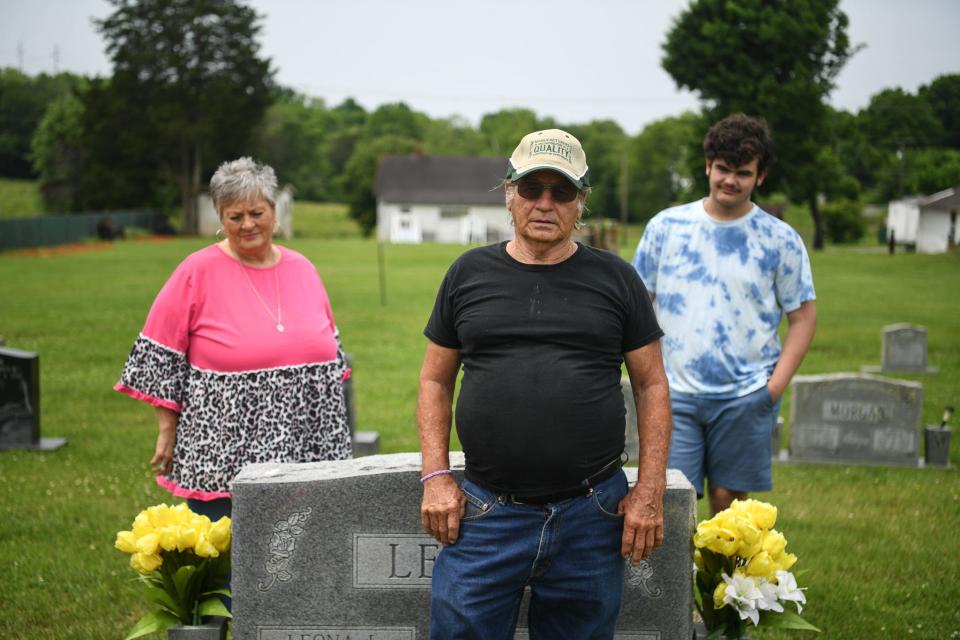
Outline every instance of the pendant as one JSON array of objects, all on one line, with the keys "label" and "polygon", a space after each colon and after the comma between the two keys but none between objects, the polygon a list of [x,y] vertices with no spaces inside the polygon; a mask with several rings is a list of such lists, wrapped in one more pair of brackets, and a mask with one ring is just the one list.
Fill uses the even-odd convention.
[{"label": "pendant", "polygon": [[276,327],[278,332],[282,333],[285,329],[281,322],[276,325]]}]

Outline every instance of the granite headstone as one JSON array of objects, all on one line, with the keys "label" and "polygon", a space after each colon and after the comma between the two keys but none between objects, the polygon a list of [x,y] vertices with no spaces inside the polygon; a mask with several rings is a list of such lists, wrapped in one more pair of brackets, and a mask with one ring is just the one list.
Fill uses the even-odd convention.
[{"label": "granite headstone", "polygon": [[782,416],[778,416],[773,430],[771,433],[771,458],[779,460],[785,460],[789,450],[782,448],[782,436],[784,428],[784,420]]},{"label": "granite headstone", "polygon": [[935,367],[929,367],[927,361],[928,340],[926,327],[904,323],[884,326],[882,344],[882,363],[879,367],[875,366],[865,366],[861,368],[865,373],[896,372],[935,373],[940,370]]},{"label": "granite headstone", "polygon": [[875,465],[917,466],[922,402],[922,385],[916,382],[890,379],[866,374],[838,373],[832,374],[794,377],[792,383],[791,426],[789,459],[797,461]]},{"label": "granite headstone", "polygon": [[[433,564],[442,547],[420,528],[420,455],[412,453],[374,456],[351,460],[301,464],[259,464],[247,466],[233,483],[233,639],[238,640],[294,640],[338,638],[342,640],[424,640],[428,638],[430,586]],[[624,603],[615,638],[619,640],[688,640],[692,634],[692,538],[695,516],[695,491],[679,471],[670,470],[664,504],[666,541],[647,561],[626,570]],[[450,458],[458,477],[462,470],[463,454],[453,453]],[[516,638],[528,638],[525,619],[521,617]],[[626,468],[628,478],[635,482],[636,469]]]},{"label": "granite headstone", "polygon": [[34,352],[23,351],[0,346],[0,449],[20,449],[53,450],[66,444],[66,438],[41,438],[40,433],[40,400],[39,355]]},{"label": "granite headstone", "polygon": [[354,372],[350,354],[345,354],[345,362],[351,373],[343,383],[344,397],[348,422],[352,437],[353,457],[360,457],[372,455],[379,453],[380,440],[378,431],[364,431],[356,429],[356,409],[354,389]]},{"label": "granite headstone", "polygon": [[621,379],[621,390],[624,396],[625,414],[625,450],[628,455],[629,460],[636,462],[639,456],[639,435],[637,425],[637,414],[636,403],[632,391],[632,387],[628,378]]}]

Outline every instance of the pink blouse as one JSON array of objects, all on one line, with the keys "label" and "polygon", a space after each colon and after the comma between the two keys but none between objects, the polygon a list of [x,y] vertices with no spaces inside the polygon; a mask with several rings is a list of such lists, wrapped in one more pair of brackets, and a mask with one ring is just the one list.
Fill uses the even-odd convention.
[{"label": "pink blouse", "polygon": [[350,441],[341,384],[348,374],[327,293],[313,265],[298,252],[280,247],[281,258],[275,266],[261,269],[246,266],[213,245],[188,256],[177,268],[157,296],[115,389],[135,398],[180,412],[173,473],[157,482],[180,497],[207,499],[229,496],[229,481],[249,462],[299,462],[350,457]]}]

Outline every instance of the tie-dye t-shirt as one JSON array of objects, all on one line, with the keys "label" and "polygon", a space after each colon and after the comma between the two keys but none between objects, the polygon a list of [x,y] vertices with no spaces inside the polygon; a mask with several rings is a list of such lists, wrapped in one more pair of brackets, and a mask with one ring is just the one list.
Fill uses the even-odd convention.
[{"label": "tie-dye t-shirt", "polygon": [[655,310],[666,336],[661,341],[667,375],[672,391],[717,398],[741,397],[762,387],[770,376],[782,351],[777,330],[784,312],[796,311],[803,302],[815,299],[810,263],[803,241],[792,227],[755,206],[746,216],[725,223],[708,216],[702,200],[662,211],[649,222],[632,261],[648,290],[655,295]]}]

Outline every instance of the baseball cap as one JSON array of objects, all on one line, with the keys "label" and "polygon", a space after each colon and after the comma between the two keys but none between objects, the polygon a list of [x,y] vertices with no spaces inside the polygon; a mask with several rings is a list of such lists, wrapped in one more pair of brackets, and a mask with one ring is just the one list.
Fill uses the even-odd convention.
[{"label": "baseball cap", "polygon": [[552,170],[558,172],[567,177],[579,190],[589,186],[589,172],[584,151],[579,141],[572,135],[560,129],[548,129],[530,133],[525,135],[509,159],[506,179],[514,181],[525,175],[538,170]]}]

